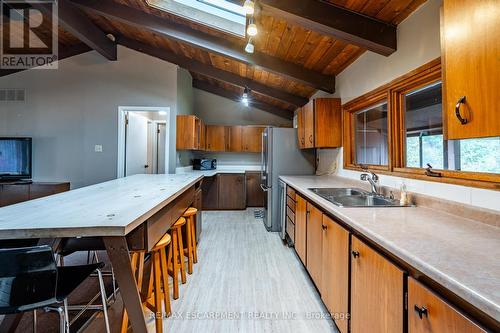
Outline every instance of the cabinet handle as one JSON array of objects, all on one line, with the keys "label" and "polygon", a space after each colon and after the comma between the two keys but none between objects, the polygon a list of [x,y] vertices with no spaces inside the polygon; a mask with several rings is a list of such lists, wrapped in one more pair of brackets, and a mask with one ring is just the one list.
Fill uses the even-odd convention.
[{"label": "cabinet handle", "polygon": [[414,309],[418,314],[420,319],[424,318],[423,317],[423,316],[428,317],[428,312],[427,308],[423,307],[420,307],[416,305],[414,305]]},{"label": "cabinet handle", "polygon": [[466,100],[466,96],[463,96],[459,98],[455,107],[455,115],[462,125],[464,125],[468,123],[468,120],[462,117],[460,111],[461,104],[464,104]]},{"label": "cabinet handle", "polygon": [[358,258],[360,254],[359,253],[358,251],[354,251],[354,250],[350,253],[352,253],[353,258]]},{"label": "cabinet handle", "polygon": [[322,229],[325,230],[327,230],[327,226],[323,225],[322,224]]},{"label": "cabinet handle", "polygon": [[313,143],[313,136],[311,135],[310,134],[309,139],[310,143]]}]

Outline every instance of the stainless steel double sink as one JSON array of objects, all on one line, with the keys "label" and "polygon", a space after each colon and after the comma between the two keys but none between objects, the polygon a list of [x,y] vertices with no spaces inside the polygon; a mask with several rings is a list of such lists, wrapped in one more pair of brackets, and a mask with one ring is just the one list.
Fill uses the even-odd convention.
[{"label": "stainless steel double sink", "polygon": [[376,195],[366,191],[356,188],[310,188],[309,190],[340,207],[408,207],[412,205],[401,205],[399,200],[397,200],[379,195]]}]

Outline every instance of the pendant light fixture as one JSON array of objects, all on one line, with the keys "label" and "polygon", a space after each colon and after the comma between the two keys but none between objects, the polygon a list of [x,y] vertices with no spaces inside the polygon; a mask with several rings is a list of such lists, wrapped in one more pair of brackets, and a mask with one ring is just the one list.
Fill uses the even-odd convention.
[{"label": "pendant light fixture", "polygon": [[243,7],[247,15],[253,15],[255,11],[255,6],[254,1],[250,0],[245,0]]},{"label": "pendant light fixture", "polygon": [[246,88],[245,86],[241,101],[247,108],[249,105],[249,101],[250,95],[249,97],[250,91],[247,86]]},{"label": "pendant light fixture", "polygon": [[254,23],[254,19],[252,16],[249,20],[249,23],[247,29],[247,34],[252,37],[257,35],[258,34],[258,30],[256,24]]},{"label": "pendant light fixture", "polygon": [[253,54],[254,52],[255,47],[254,46],[252,40],[252,38],[249,38],[248,42],[245,47],[245,51],[248,53]]}]

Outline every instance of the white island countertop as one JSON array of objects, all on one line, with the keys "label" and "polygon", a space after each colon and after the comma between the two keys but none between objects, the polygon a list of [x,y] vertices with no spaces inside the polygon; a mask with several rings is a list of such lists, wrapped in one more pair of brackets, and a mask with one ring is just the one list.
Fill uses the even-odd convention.
[{"label": "white island countertop", "polygon": [[42,198],[0,208],[0,239],[27,238],[52,238],[82,236],[124,236],[176,198],[186,190],[202,179],[204,175],[188,173],[187,174],[147,175],[135,175],[81,188]]},{"label": "white island countertop", "polygon": [[352,181],[333,176],[281,176],[280,178],[303,196],[389,252],[435,281],[458,296],[498,321],[500,321],[500,228],[483,223],[424,207],[390,208],[340,208],[307,189],[317,187],[352,187]]}]

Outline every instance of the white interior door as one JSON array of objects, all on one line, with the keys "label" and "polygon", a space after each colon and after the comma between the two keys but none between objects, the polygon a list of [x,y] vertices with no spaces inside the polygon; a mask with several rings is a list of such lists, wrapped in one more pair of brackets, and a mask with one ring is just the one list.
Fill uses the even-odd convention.
[{"label": "white interior door", "polygon": [[166,124],[164,123],[157,123],[157,173],[160,174],[165,174],[165,162],[166,142]]},{"label": "white interior door", "polygon": [[149,173],[148,156],[148,119],[142,116],[129,112],[127,114],[128,120],[126,130],[125,175],[128,176],[136,174],[140,174]]}]

